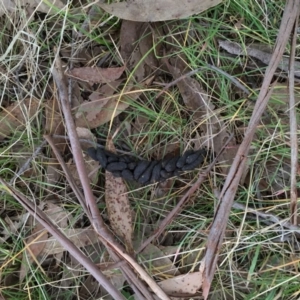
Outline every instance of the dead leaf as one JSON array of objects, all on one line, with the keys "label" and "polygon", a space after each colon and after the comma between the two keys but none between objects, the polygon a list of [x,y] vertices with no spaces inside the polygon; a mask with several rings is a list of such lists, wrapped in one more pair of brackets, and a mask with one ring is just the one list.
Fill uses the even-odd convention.
[{"label": "dead leaf", "polygon": [[174,260],[172,263],[171,259],[166,256],[164,252],[154,245],[150,244],[142,251],[141,255],[142,259],[149,265],[149,268],[151,268],[151,272],[152,276],[159,276],[159,278],[167,277],[172,276],[178,275],[181,273],[177,270],[179,269],[174,265]]},{"label": "dead leaf", "polygon": [[28,98],[23,101],[19,102],[15,102],[8,107],[3,109],[0,113],[0,141],[1,141],[15,131],[19,131],[23,130],[28,123],[31,123],[32,119],[37,112],[41,102],[40,100]]},{"label": "dead leaf", "polygon": [[116,80],[120,78],[125,69],[125,65],[121,67],[111,68],[89,67],[75,68],[67,72],[67,75],[74,77],[79,80],[86,81],[93,84],[94,83],[108,83]]},{"label": "dead leaf", "polygon": [[[87,127],[91,129],[99,127],[99,126],[111,121],[115,117],[125,110],[129,105],[129,99],[132,101],[140,96],[141,92],[140,90],[136,92],[132,91],[126,92],[122,96],[119,102],[119,95],[114,95],[114,99],[110,99],[101,109],[101,110],[96,113],[91,111],[96,109],[98,100],[88,106],[87,102],[85,105],[85,109],[90,108],[89,113],[84,113],[79,116],[75,121],[77,127]],[[80,108],[77,109],[80,111]]]},{"label": "dead leaf", "polygon": [[201,287],[202,285],[202,272],[196,272],[187,274],[183,275],[180,275],[176,277],[159,282],[158,285],[168,294],[176,295],[177,294],[181,295],[182,294],[194,295]]},{"label": "dead leaf", "polygon": [[[68,239],[78,247],[85,247],[85,246],[93,244],[99,238],[93,229],[64,229],[63,232],[68,238]],[[41,253],[41,255],[45,255],[56,254],[61,253],[65,251],[64,247],[55,239],[52,237],[47,240],[43,249]]]},{"label": "dead leaf", "polygon": [[186,18],[192,15],[197,14],[208,9],[209,8],[221,3],[221,0],[201,0],[203,1],[195,0],[184,1],[178,0],[163,0],[165,1],[157,0],[129,0],[127,1],[109,4],[102,3],[98,3],[99,6],[109,13],[114,15],[122,19],[141,22],[153,22],[169,20],[176,19]]},{"label": "dead leaf", "polygon": [[[124,183],[122,178],[118,178],[113,176],[109,171],[105,171],[105,199],[110,223],[114,231],[124,242],[129,253],[133,253],[132,238],[132,230],[133,226],[132,221],[132,212],[128,197],[127,189]],[[108,150],[114,152],[115,148],[110,140]]]},{"label": "dead leaf", "polygon": [[[97,142],[97,140],[93,133],[87,128],[77,127],[76,130],[77,134],[79,139],[85,139],[89,141]],[[81,140],[81,148],[84,150],[86,150],[91,147],[91,144],[87,142],[82,142]]]},{"label": "dead leaf", "polygon": [[[55,185],[59,180],[61,176],[61,175],[58,169],[59,165],[59,164],[56,158],[49,158],[46,163],[47,165],[46,172],[45,176],[48,187],[49,190],[55,188]],[[43,159],[46,160],[46,158]]]},{"label": "dead leaf", "polygon": [[140,30],[144,23],[139,22],[135,22],[124,20],[122,23],[120,33],[120,46],[121,48],[120,53],[123,59],[127,62],[130,58],[133,52],[137,50],[138,41],[140,37]]},{"label": "dead leaf", "polygon": [[114,82],[101,86],[99,90],[92,93],[89,97],[90,101],[86,101],[81,104],[77,109],[76,117],[77,119],[82,118],[89,120],[93,120],[97,118],[97,114],[103,109],[108,102],[112,100],[111,97],[116,91],[121,82],[122,81],[114,81]]}]

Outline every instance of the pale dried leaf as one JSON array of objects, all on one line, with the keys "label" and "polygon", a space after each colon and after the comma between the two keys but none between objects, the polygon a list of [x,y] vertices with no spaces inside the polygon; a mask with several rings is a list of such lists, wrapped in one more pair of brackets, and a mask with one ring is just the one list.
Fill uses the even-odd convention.
[{"label": "pale dried leaf", "polygon": [[201,288],[202,284],[202,272],[193,272],[195,273],[191,273],[184,275],[180,275],[176,277],[159,282],[158,285],[168,294],[176,295],[187,294],[192,295],[194,294]]},{"label": "pale dried leaf", "polygon": [[[133,253],[132,238],[132,231],[133,227],[132,218],[132,212],[128,197],[127,189],[124,183],[122,178],[118,178],[113,176],[109,171],[105,171],[105,199],[110,223],[114,231],[124,242],[128,251]],[[110,140],[110,145],[109,150],[114,152],[114,146]]]},{"label": "pale dried leaf", "polygon": [[58,166],[59,166],[58,162],[56,158],[49,158],[47,161],[47,165],[45,177],[46,177],[46,181],[49,185],[48,187],[49,189],[53,189],[55,186],[55,185],[59,180],[61,175],[58,170]]},{"label": "pale dried leaf", "polygon": [[[66,229],[62,231],[68,238],[71,241],[78,247],[85,247],[85,246],[93,244],[99,238],[93,229]],[[53,237],[48,239],[43,250],[40,254],[47,255],[60,253],[66,250],[61,245],[57,240],[56,241]]]},{"label": "pale dried leaf", "polygon": [[40,100],[27,98],[23,101],[19,102],[15,102],[8,107],[3,109],[0,113],[0,141],[1,141],[15,131],[20,131],[24,129],[26,125],[32,121],[32,119],[36,114],[40,105]]},{"label": "pale dried leaf", "polygon": [[70,220],[71,214],[61,206],[55,204],[49,201],[47,201],[46,206],[44,210],[44,212],[52,222],[58,226],[59,228],[63,230],[63,229],[67,228],[69,220]]},{"label": "pale dried leaf", "polygon": [[[90,141],[97,142],[97,140],[93,133],[87,128],[80,127],[76,127],[76,131],[79,139],[85,139]],[[86,150],[91,147],[91,144],[86,142],[82,142],[81,140],[81,148],[84,150]]]},{"label": "pale dried leaf", "polygon": [[145,0],[130,0],[132,1],[120,2],[111,4],[99,3],[97,4],[106,11],[122,19],[134,21],[145,22],[152,22],[169,20],[173,19],[177,19],[186,18],[192,15],[197,14],[208,9],[209,8],[221,3],[221,0],[201,0],[203,1],[195,0],[186,1],[176,0],[151,0],[153,1]]},{"label": "pale dried leaf", "polygon": [[118,95],[115,96],[115,99],[112,99],[105,104],[99,112],[95,113],[84,113],[78,117],[75,121],[76,122],[76,126],[81,127],[87,127],[91,129],[99,127],[99,126],[111,121],[115,117],[125,110],[129,105],[129,101],[138,98],[142,91],[138,91],[136,92],[130,92],[126,93],[126,98],[123,94],[119,102]]},{"label": "pale dried leaf", "polygon": [[81,104],[77,109],[76,118],[78,119],[83,118],[87,120],[93,120],[98,117],[97,116],[101,110],[105,109],[105,104],[106,106],[109,101],[112,101],[112,97],[110,97],[114,94],[121,82],[122,81],[115,81],[109,84],[105,84],[97,91],[92,93],[89,97],[90,101],[86,101]]},{"label": "pale dried leaf", "polygon": [[28,8],[35,9],[38,11],[46,13],[53,14],[57,12],[62,9],[65,5],[64,4],[61,0],[51,0],[47,1],[39,0],[20,0],[13,2],[15,1],[7,0],[2,0],[2,3],[0,3],[0,16],[4,15],[2,14],[12,13],[21,8],[22,7],[26,7],[28,10]]},{"label": "pale dried leaf", "polygon": [[[157,276],[165,278],[171,276],[179,275],[180,273],[177,268],[171,260],[171,259],[166,256],[166,254],[153,244],[149,244],[142,252],[141,254],[142,258],[144,261],[148,261],[150,263],[148,263],[151,268],[151,272],[152,276]],[[178,251],[178,246],[177,249]]]},{"label": "pale dried leaf", "polygon": [[94,83],[108,83],[114,81],[120,77],[124,71],[125,70],[125,66],[120,67],[112,68],[89,67],[75,68],[71,70],[68,71],[67,75],[74,77],[79,80],[86,81],[93,84]]}]

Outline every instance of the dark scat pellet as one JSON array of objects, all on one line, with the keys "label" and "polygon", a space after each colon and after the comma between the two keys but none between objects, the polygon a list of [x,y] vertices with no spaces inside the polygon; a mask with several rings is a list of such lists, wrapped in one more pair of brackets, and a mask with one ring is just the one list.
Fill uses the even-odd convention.
[{"label": "dark scat pellet", "polygon": [[105,168],[106,168],[107,164],[107,155],[105,151],[105,150],[100,149],[99,147],[97,150],[96,157],[97,155],[97,159],[102,167]]},{"label": "dark scat pellet", "polygon": [[132,181],[134,180],[133,173],[133,172],[127,169],[126,169],[122,171],[122,178],[123,178],[128,181]]},{"label": "dark scat pellet", "polygon": [[161,165],[161,161],[158,161],[158,162],[154,167],[152,171],[152,174],[150,180],[151,183],[155,183],[155,182],[159,181],[160,177]]},{"label": "dark scat pellet", "polygon": [[205,158],[204,156],[200,155],[199,156],[194,162],[193,160],[193,162],[182,167],[182,170],[185,171],[192,170],[196,168],[202,164]]},{"label": "dark scat pellet", "polygon": [[118,155],[106,150],[102,149],[89,148],[86,153],[92,157],[92,158],[100,162],[101,166],[111,172],[116,177],[120,177],[130,181],[134,180],[143,185],[156,182],[163,181],[168,178],[179,175],[184,171],[192,170],[200,166],[207,159],[209,162],[213,156],[210,151],[203,149],[196,151],[189,150],[180,157],[179,156],[161,160],[159,161],[155,161],[137,160],[136,158],[129,155]]},{"label": "dark scat pellet", "polygon": [[120,161],[119,160],[118,156],[114,155],[109,155],[107,158],[107,163],[116,162]]},{"label": "dark scat pellet", "polygon": [[108,163],[106,167],[106,171],[107,170],[111,172],[118,171],[122,171],[127,168],[127,164],[123,162],[111,162],[113,163]]},{"label": "dark scat pellet", "polygon": [[144,172],[150,164],[151,162],[144,160],[138,162],[136,168],[134,170],[134,179],[136,180],[140,179],[139,178]]},{"label": "dark scat pellet", "polygon": [[187,156],[186,160],[186,164],[190,164],[196,160],[197,160],[200,155],[203,157],[204,155],[205,157],[205,151],[201,150],[200,150],[198,151],[197,151],[194,153]]},{"label": "dark scat pellet", "polygon": [[123,155],[119,157],[119,161],[121,162],[125,162],[128,163],[132,162],[132,158],[127,155]]},{"label": "dark scat pellet", "polygon": [[149,182],[151,174],[153,169],[157,163],[157,161],[152,161],[143,174],[138,178],[138,182],[141,184],[147,184],[145,183]]},{"label": "dark scat pellet", "polygon": [[185,152],[178,160],[176,164],[176,167],[180,169],[185,165],[186,158],[193,153],[195,153],[191,150],[189,150]]},{"label": "dark scat pellet", "polygon": [[165,158],[167,159],[163,159],[161,162],[162,168],[166,168],[165,167],[169,162],[170,161],[174,158]]},{"label": "dark scat pellet", "polygon": [[128,169],[130,170],[134,170],[137,164],[136,162],[130,162],[132,163],[128,163]]},{"label": "dark scat pellet", "polygon": [[167,172],[173,172],[176,168],[176,164],[178,160],[178,157],[175,157],[170,160],[168,162],[165,166],[166,167],[164,167]]},{"label": "dark scat pellet", "polygon": [[173,176],[172,172],[168,172],[164,170],[162,170],[160,171],[160,175],[163,179],[167,179]]},{"label": "dark scat pellet", "polygon": [[92,147],[90,149],[89,147],[86,151],[89,156],[93,159],[97,161],[98,160],[97,157],[97,149]]}]

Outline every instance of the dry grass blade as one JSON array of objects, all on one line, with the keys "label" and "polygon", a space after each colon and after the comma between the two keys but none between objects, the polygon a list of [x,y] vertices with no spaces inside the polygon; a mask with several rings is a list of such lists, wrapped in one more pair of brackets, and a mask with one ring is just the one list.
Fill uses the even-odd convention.
[{"label": "dry grass blade", "polygon": [[204,258],[205,264],[205,270],[203,286],[203,294],[206,300],[207,299],[215,269],[219,252],[221,248],[227,222],[230,211],[239,182],[246,162],[245,158],[249,151],[250,144],[261,116],[265,109],[270,96],[269,86],[279,63],[298,14],[300,4],[299,1],[288,1],[284,12],[271,62],[266,71],[264,80],[254,108],[254,110],[247,129],[244,140],[239,148],[236,156],[226,180],[219,200],[220,203],[215,215],[214,221],[208,238],[206,254]]}]

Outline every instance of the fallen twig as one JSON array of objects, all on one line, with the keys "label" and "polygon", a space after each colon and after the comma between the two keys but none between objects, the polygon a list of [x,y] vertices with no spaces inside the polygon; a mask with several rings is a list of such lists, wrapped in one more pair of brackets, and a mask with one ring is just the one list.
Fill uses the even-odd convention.
[{"label": "fallen twig", "polygon": [[291,219],[293,224],[296,225],[298,224],[298,217],[297,212],[298,208],[297,201],[297,181],[298,159],[298,150],[297,127],[297,119],[296,112],[295,93],[294,89],[295,85],[295,81],[294,79],[295,73],[295,55],[297,43],[298,18],[297,17],[295,22],[292,42],[291,49],[290,58],[289,73],[288,71],[289,79],[289,107],[290,133],[291,155],[291,185],[290,192],[291,202],[290,200]]}]

